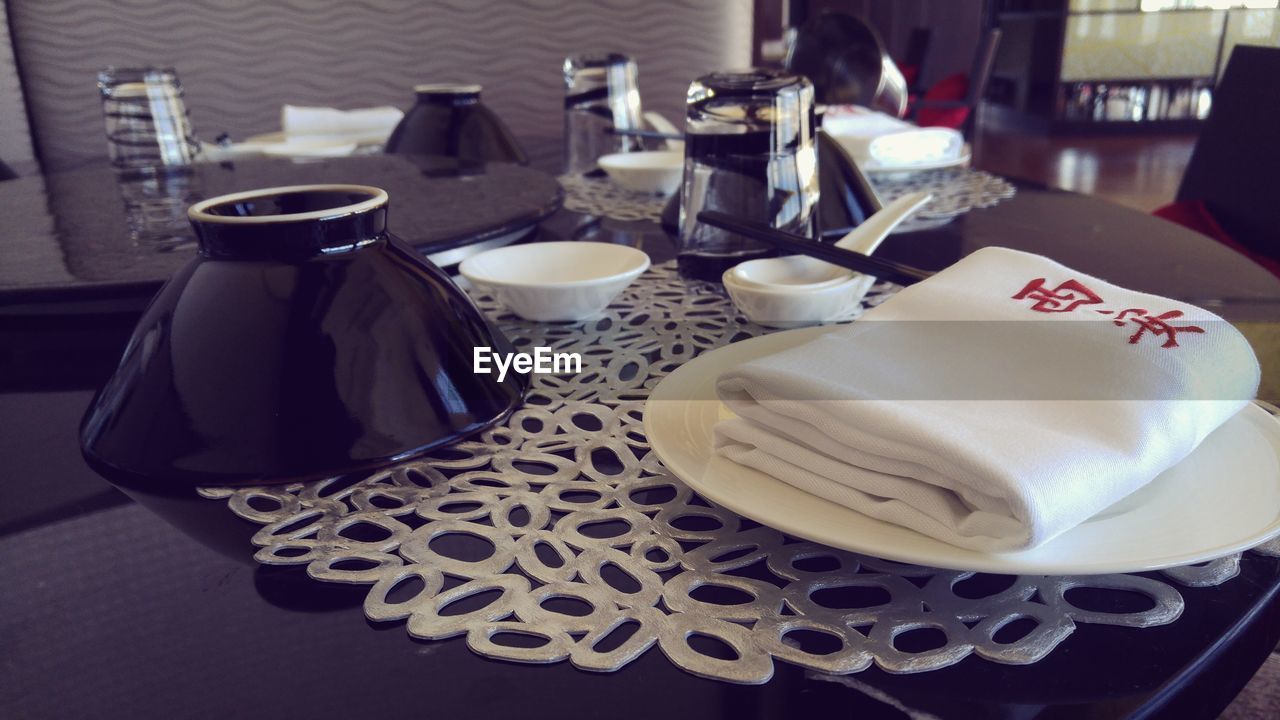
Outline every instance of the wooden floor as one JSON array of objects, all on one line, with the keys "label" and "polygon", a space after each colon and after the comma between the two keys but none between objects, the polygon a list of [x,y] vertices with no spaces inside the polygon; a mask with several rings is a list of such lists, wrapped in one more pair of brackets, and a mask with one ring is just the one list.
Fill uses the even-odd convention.
[{"label": "wooden floor", "polygon": [[1097,196],[1146,212],[1168,203],[1173,199],[1194,145],[1194,135],[1093,137],[1036,135],[999,130],[983,130],[978,133],[974,143],[974,165],[997,174],[1039,182],[1050,186]]}]

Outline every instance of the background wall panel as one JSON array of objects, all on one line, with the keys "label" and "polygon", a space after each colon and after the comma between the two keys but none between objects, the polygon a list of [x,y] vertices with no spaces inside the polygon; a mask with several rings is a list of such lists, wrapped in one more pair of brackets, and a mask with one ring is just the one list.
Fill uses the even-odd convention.
[{"label": "background wall panel", "polygon": [[25,109],[22,89],[10,38],[8,21],[5,3],[0,0],[0,159],[22,175],[35,170],[35,161]]},{"label": "background wall panel", "polygon": [[225,130],[235,139],[279,129],[281,104],[326,105],[344,108],[388,104],[406,108],[412,104],[412,85],[426,82],[478,82],[485,86],[483,99],[523,137],[559,137],[562,132],[562,59],[572,51],[613,50],[630,53],[638,60],[644,105],[675,118],[682,112],[685,89],[692,78],[712,69],[750,65],[752,0],[593,0],[271,0],[9,0],[11,20],[41,157],[50,169],[68,167],[106,154],[95,74],[104,65],[171,65],[178,69],[198,136],[209,141]]}]

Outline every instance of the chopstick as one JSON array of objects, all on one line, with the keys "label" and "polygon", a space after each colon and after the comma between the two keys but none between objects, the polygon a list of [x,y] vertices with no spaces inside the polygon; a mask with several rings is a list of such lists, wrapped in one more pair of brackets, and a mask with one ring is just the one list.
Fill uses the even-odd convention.
[{"label": "chopstick", "polygon": [[609,127],[604,130],[608,134],[646,138],[670,140],[685,140],[685,136],[681,134],[676,134],[653,131],[633,129],[623,129],[615,127]]},{"label": "chopstick", "polygon": [[933,273],[910,266],[843,249],[742,219],[718,211],[701,211],[697,217],[697,221],[725,230],[783,249],[813,257],[826,262],[902,285],[910,285],[930,277]]}]

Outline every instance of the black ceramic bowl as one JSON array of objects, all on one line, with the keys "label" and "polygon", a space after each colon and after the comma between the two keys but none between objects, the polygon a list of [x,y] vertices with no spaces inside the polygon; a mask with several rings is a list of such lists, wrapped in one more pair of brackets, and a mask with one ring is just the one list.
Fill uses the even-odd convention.
[{"label": "black ceramic bowl", "polygon": [[188,212],[199,241],[199,253],[158,292],[136,328],[116,372],[94,399],[81,424],[81,449],[92,467],[121,484],[250,484],[286,482],[361,471],[419,455],[492,425],[520,403],[527,378],[473,374],[473,347],[509,350],[507,342],[449,277],[387,232],[387,192],[368,186],[328,185],[274,188],[222,196],[193,205]]},{"label": "black ceramic bowl", "polygon": [[481,85],[441,85],[415,86],[416,101],[389,137],[384,152],[395,154],[408,154],[453,159],[459,167],[480,166],[488,162],[505,162],[527,165],[529,160],[516,138],[498,116],[480,102]]}]

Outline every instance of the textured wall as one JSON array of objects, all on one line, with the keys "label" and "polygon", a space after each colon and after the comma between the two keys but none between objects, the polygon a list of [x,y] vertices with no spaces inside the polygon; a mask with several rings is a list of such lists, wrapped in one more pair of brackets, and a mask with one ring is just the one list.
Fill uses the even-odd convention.
[{"label": "textured wall", "polygon": [[48,168],[65,167],[106,154],[94,74],[103,65],[174,65],[182,79],[197,134],[208,140],[227,130],[235,139],[279,129],[279,107],[285,103],[352,107],[385,104],[406,107],[412,103],[411,85],[425,82],[479,82],[485,86],[484,99],[523,137],[560,137],[562,118],[560,63],[567,51],[616,50],[632,54],[638,60],[645,107],[673,115],[680,112],[689,79],[710,69],[747,66],[750,58],[751,0],[371,0],[9,0],[12,25],[41,156]]},{"label": "textured wall", "polygon": [[0,159],[20,174],[34,170],[35,163],[23,100],[23,96],[10,41],[5,3],[0,0]]}]

